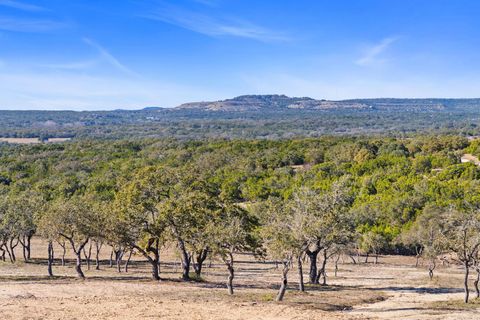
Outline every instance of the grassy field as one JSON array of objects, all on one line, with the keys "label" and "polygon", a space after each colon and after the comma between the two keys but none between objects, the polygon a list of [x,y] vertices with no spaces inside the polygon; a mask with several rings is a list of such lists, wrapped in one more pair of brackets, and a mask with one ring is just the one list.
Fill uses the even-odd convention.
[{"label": "grassy field", "polygon": [[[280,278],[280,270],[275,269],[275,263],[255,261],[251,256],[239,256],[235,281],[236,287],[235,296],[229,296],[224,283],[227,273],[223,265],[216,261],[207,261],[201,281],[181,282],[179,260],[172,250],[166,250],[161,267],[162,282],[155,282],[149,279],[149,268],[140,256],[134,256],[128,272],[119,273],[108,265],[109,248],[103,248],[101,270],[85,269],[87,279],[83,281],[75,278],[72,255],[67,255],[67,264],[64,268],[56,261],[54,278],[47,277],[45,261],[46,245],[37,238],[34,243],[32,263],[0,263],[0,300],[2,319],[141,319],[150,318],[173,319],[386,319],[473,319],[477,317],[480,306],[474,299],[470,305],[462,305],[461,269],[454,267],[440,267],[433,280],[429,281],[425,267],[414,268],[414,258],[394,256],[381,257],[379,264],[354,264],[348,259],[341,259],[337,278],[330,266],[327,274],[329,286],[306,286],[306,293],[296,291],[297,269],[290,271],[290,285],[284,302],[278,303],[274,301]],[[56,253],[59,258],[60,248],[56,246]]]}]

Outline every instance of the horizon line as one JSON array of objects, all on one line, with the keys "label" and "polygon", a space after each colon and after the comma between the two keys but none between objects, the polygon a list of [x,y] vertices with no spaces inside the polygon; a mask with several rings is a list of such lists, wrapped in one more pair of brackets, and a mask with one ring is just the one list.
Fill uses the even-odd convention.
[{"label": "horizon line", "polygon": [[480,97],[458,97],[454,98],[450,97],[425,97],[421,98],[417,97],[380,97],[358,98],[335,99],[315,98],[307,96],[290,96],[283,94],[245,94],[243,95],[239,95],[231,98],[212,100],[201,100],[185,102],[172,107],[166,106],[153,105],[135,108],[121,107],[113,107],[110,109],[83,109],[74,107],[71,109],[48,109],[48,107],[44,109],[32,109],[19,107],[14,109],[4,109],[0,106],[0,112],[4,111],[21,112],[41,111],[50,112],[100,112],[123,111],[141,111],[149,108],[171,110],[175,109],[184,104],[217,102],[235,99],[240,97],[251,96],[283,96],[294,99],[296,98],[301,99],[301,98],[310,99],[321,101],[342,102],[356,100],[389,100],[387,99],[396,100],[480,100]]}]

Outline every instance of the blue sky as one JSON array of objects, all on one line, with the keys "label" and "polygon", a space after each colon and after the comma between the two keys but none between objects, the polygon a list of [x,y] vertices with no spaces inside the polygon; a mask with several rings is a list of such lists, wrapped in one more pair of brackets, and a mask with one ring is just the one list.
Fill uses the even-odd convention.
[{"label": "blue sky", "polygon": [[171,107],[189,101],[222,99],[244,94],[268,94],[273,93],[331,99],[378,97],[480,97],[480,1],[474,0],[261,0],[91,0],[0,0],[0,109],[73,109],[80,110],[130,108],[153,106]]}]

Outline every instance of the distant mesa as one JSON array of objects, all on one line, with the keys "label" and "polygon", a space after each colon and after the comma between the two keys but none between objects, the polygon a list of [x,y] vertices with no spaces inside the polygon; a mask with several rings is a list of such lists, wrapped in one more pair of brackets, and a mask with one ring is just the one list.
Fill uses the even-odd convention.
[{"label": "distant mesa", "polygon": [[248,111],[271,110],[294,109],[316,110],[327,109],[347,108],[364,109],[369,108],[366,104],[359,102],[349,102],[337,101],[317,100],[306,97],[290,97],[283,95],[244,95],[232,99],[210,102],[198,102],[186,103],[179,106],[175,109],[196,109],[208,111],[224,111],[243,112]]},{"label": "distant mesa", "polygon": [[285,95],[244,95],[230,99],[215,101],[194,102],[186,103],[173,109],[178,110],[220,111],[231,112],[265,111],[269,110],[273,111],[290,110],[391,110],[414,111],[439,111],[444,110],[453,105],[464,104],[468,105],[473,103],[477,105],[480,101],[476,99],[401,99],[389,98],[341,100],[337,101],[324,99],[318,100],[307,97],[289,97]]}]

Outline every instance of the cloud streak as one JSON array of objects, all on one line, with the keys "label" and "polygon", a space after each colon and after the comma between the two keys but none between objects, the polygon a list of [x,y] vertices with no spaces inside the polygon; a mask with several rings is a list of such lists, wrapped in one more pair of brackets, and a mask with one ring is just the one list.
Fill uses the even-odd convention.
[{"label": "cloud streak", "polygon": [[64,23],[48,20],[24,19],[15,19],[7,17],[0,17],[0,30],[15,32],[27,32],[40,33],[62,28],[66,26]]},{"label": "cloud streak", "polygon": [[112,66],[118,70],[126,74],[134,76],[138,75],[123,64],[115,57],[108,51],[103,47],[89,38],[84,37],[83,40],[86,44],[95,49],[98,51],[102,59],[109,63]]},{"label": "cloud streak", "polygon": [[97,60],[84,60],[86,61],[81,61],[68,63],[52,64],[43,64],[39,65],[39,67],[55,69],[70,70],[83,70],[91,68],[97,65],[99,61]]},{"label": "cloud streak", "polygon": [[0,0],[0,6],[8,7],[20,10],[27,11],[37,12],[40,11],[47,11],[47,9],[46,8],[31,4],[17,1],[9,0]]},{"label": "cloud streak", "polygon": [[286,41],[290,40],[287,36],[274,32],[265,28],[244,20],[234,19],[221,17],[215,18],[208,15],[186,10],[178,7],[166,5],[151,12],[151,13],[142,15],[142,17],[153,20],[159,21],[173,25],[201,34],[213,37],[228,36],[237,37],[267,42]]},{"label": "cloud streak", "polygon": [[395,37],[389,37],[384,39],[375,45],[368,48],[363,55],[363,56],[356,60],[355,63],[360,66],[367,66],[376,64],[381,63],[385,61],[385,59],[381,59],[381,55],[395,42],[399,39]]},{"label": "cloud streak", "polygon": [[194,101],[205,98],[213,98],[213,96],[207,89],[175,83],[169,79],[165,80],[159,79],[134,79],[126,77],[120,77],[100,75],[94,76],[81,73],[59,72],[40,72],[33,70],[20,71],[14,67],[5,72],[0,73],[0,86],[5,94],[0,95],[0,110],[14,109],[65,110],[99,110],[123,108],[136,109],[148,106],[175,106],[186,101]]},{"label": "cloud streak", "polygon": [[373,75],[369,71],[338,76],[328,74],[328,78],[320,78],[316,75],[310,75],[269,71],[260,73],[256,72],[243,74],[242,79],[245,83],[244,92],[250,94],[270,94],[275,93],[301,97],[306,96],[319,99],[328,99],[335,100],[369,98],[387,97],[398,98],[420,98],[443,97],[447,96],[453,98],[478,98],[478,87],[480,83],[480,77],[466,77],[462,75],[456,78],[439,78],[428,75],[402,78],[395,74],[380,78]]}]

